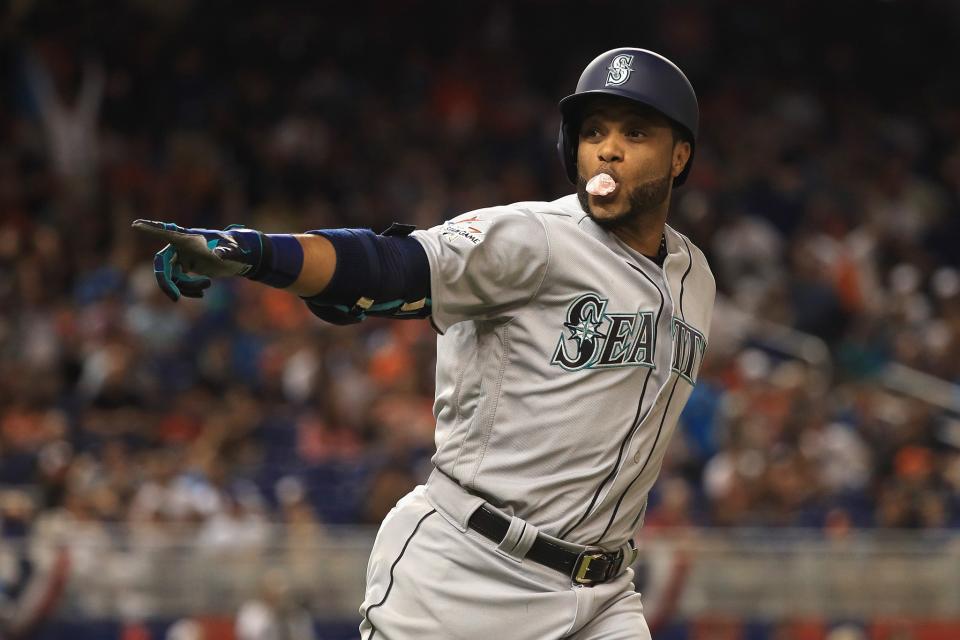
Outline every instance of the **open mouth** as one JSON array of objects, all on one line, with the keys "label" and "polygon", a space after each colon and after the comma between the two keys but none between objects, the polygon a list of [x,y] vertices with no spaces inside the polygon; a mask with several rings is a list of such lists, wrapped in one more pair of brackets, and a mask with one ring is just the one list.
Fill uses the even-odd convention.
[{"label": "open mouth", "polygon": [[586,192],[592,196],[600,198],[606,198],[611,196],[615,193],[619,186],[616,180],[608,173],[604,172],[600,172],[591,178],[586,185]]}]

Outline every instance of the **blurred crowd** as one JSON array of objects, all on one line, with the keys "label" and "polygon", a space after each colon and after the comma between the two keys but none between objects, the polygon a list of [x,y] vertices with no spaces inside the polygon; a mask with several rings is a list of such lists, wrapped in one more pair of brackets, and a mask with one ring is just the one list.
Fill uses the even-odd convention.
[{"label": "blurred crowd", "polygon": [[[197,524],[200,544],[225,547],[263,541],[267,522],[285,521],[289,535],[313,539],[329,524],[378,523],[398,498],[426,476],[433,447],[434,334],[427,322],[370,320],[346,329],[323,324],[291,295],[241,280],[217,282],[202,300],[168,301],[154,284],[152,245],[128,229],[135,217],[217,228],[234,222],[276,233],[346,225],[384,230],[394,219],[426,227],[473,208],[522,200],[554,199],[570,191],[555,155],[557,100],[572,91],[581,68],[600,51],[626,43],[661,50],[687,71],[700,95],[702,131],[691,180],[675,196],[671,224],[690,235],[710,258],[720,292],[707,359],[651,499],[648,526],[804,526],[840,535],[853,527],[936,528],[960,526],[960,428],[949,392],[939,404],[890,376],[893,363],[950,384],[960,380],[960,83],[940,62],[957,58],[959,13],[949,2],[850,2],[809,12],[804,3],[661,2],[629,21],[619,3],[491,3],[467,8],[413,1],[365,3],[362,16],[345,7],[316,8],[279,3],[139,2],[11,3],[0,25],[0,412],[0,515],[6,536],[33,531],[107,538],[110,524],[126,523],[148,531]],[[845,27],[867,10],[855,39]],[[436,30],[437,20],[461,29]]]}]

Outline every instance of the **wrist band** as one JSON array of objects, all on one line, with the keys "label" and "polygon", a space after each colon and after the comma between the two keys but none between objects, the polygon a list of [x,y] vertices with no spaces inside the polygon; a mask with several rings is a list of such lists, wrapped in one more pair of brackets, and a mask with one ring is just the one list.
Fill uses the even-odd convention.
[{"label": "wrist band", "polygon": [[251,279],[278,288],[287,288],[295,282],[301,273],[304,257],[303,249],[300,243],[292,234],[260,234],[262,243],[261,258],[258,267],[246,276]]}]

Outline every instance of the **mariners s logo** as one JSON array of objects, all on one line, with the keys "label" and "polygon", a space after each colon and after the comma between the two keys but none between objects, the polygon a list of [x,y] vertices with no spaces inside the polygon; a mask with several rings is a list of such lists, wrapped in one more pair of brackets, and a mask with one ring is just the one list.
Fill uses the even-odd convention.
[{"label": "mariners s logo", "polygon": [[634,56],[626,54],[620,54],[613,58],[608,68],[608,72],[605,86],[616,86],[623,85],[629,78],[632,71],[632,63]]}]

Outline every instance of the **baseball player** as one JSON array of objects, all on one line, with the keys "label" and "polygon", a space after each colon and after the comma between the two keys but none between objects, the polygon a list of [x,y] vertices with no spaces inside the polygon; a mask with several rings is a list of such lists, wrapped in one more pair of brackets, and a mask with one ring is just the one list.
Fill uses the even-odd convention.
[{"label": "baseball player", "polygon": [[650,638],[639,596],[632,585],[633,534],[642,524],[647,497],[680,414],[695,384],[707,342],[716,285],[703,254],[690,240],[666,224],[672,190],[689,175],[698,129],[698,105],[691,83],[671,61],[651,51],[623,47],[601,54],[586,67],[573,94],[561,100],[560,157],[576,193],[551,202],[524,202],[472,211],[425,231],[396,223],[380,235],[361,229],[321,230],[299,235],[268,235],[246,229],[184,229],[169,223],[138,221],[133,226],[170,242],[154,259],[159,285],[172,298],[201,296],[213,276],[241,275],[300,295],[318,317],[341,325],[368,317],[429,318],[437,331],[436,451],[432,476],[398,503],[381,525],[368,565],[361,638],[633,639]]}]

